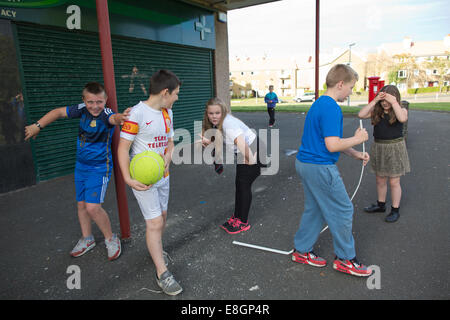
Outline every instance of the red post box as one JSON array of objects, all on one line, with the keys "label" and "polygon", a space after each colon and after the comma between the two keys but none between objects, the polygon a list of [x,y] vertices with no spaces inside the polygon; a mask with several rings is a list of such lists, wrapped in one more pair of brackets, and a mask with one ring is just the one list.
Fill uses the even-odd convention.
[{"label": "red post box", "polygon": [[369,83],[369,89],[368,102],[370,103],[375,97],[381,87],[380,86],[379,81],[380,77],[374,76],[372,77],[368,77]]}]

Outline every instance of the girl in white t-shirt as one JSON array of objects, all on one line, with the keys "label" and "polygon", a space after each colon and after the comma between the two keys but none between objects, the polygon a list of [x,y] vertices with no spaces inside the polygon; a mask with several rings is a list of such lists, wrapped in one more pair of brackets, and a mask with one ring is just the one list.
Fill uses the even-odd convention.
[{"label": "girl in white t-shirt", "polygon": [[[230,234],[236,234],[250,229],[250,225],[248,222],[248,217],[252,199],[251,185],[261,173],[261,164],[259,160],[257,151],[258,141],[256,134],[246,125],[240,120],[233,116],[228,108],[223,101],[218,98],[212,98],[206,104],[202,128],[202,144],[205,148],[208,144],[214,143],[214,153],[216,168],[216,172],[220,174],[222,171],[220,167],[222,162],[222,150],[223,144],[234,149],[235,154],[240,153],[236,167],[235,192],[235,213],[220,227]],[[205,136],[206,130],[214,129],[210,139]]]}]

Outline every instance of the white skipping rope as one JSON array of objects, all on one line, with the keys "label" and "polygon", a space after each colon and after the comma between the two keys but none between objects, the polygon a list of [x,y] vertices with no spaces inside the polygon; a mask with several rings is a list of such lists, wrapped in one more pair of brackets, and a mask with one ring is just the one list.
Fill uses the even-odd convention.
[{"label": "white skipping rope", "polygon": [[[284,251],[270,248],[251,244],[249,244],[237,241],[232,241],[233,244],[247,247],[262,250],[280,254],[287,255],[291,254],[295,251],[293,249],[289,251]],[[352,201],[358,190],[360,186],[362,179],[364,171],[364,164],[362,164],[361,172],[358,184],[351,198],[349,199]],[[361,118],[360,121],[360,128],[363,129],[363,124]],[[328,230],[328,224],[320,233],[320,234],[324,232],[327,228]],[[363,141],[363,153],[365,153],[365,145]]]},{"label": "white skipping rope", "polygon": [[[360,176],[359,181],[355,190],[353,194],[350,199],[350,201],[352,201],[356,194],[360,186],[362,179],[364,171],[365,165],[364,167],[364,163],[363,163],[361,168],[361,172]],[[320,233],[320,234],[327,230],[329,228],[328,224]],[[362,147],[363,151],[363,155],[365,152],[365,144],[363,141]],[[360,128],[363,129],[363,124],[361,118],[360,121]]]}]

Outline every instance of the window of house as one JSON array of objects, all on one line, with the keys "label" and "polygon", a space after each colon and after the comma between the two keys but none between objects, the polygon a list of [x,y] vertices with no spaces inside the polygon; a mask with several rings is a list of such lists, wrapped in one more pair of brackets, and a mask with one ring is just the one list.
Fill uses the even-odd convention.
[{"label": "window of house", "polygon": [[398,78],[406,78],[407,72],[406,70],[399,70],[398,73]]}]

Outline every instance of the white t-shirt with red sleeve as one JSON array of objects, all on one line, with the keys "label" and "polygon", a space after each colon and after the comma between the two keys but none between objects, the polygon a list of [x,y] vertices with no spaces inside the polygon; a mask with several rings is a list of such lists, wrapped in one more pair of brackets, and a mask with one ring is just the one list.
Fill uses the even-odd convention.
[{"label": "white t-shirt with red sleeve", "polygon": [[165,109],[157,110],[153,108],[141,101],[131,109],[129,119],[124,124],[120,133],[120,137],[134,142],[131,147],[130,160],[137,154],[147,150],[153,151],[159,154],[163,155],[167,147],[169,139],[174,137],[173,126],[173,113],[171,109]]}]

